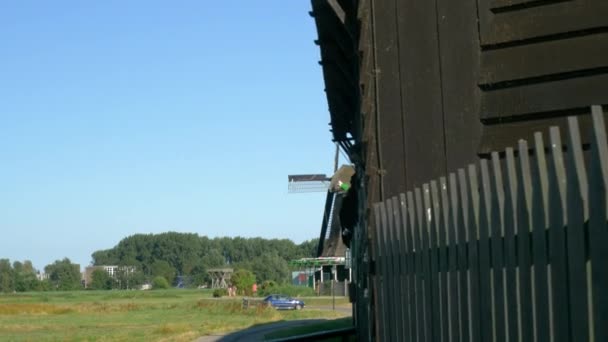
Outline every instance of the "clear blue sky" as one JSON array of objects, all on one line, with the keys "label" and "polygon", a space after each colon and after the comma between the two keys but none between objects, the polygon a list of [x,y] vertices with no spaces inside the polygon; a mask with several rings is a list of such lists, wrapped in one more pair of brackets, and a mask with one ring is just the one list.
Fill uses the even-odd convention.
[{"label": "clear blue sky", "polygon": [[113,247],[122,238],[136,233],[193,232],[203,235],[289,238],[298,243],[318,236],[325,194],[287,194],[287,175],[291,173],[331,173],[333,153],[318,47],[312,42],[317,36],[308,1],[120,1],[18,1],[0,1],[0,250],[0,259],[32,260],[37,269],[65,256],[86,267],[92,252]]}]

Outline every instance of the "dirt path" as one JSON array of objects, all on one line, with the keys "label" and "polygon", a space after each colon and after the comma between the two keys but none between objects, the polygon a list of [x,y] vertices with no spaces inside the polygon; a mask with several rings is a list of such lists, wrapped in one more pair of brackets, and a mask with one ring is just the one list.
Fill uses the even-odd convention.
[{"label": "dirt path", "polygon": [[196,342],[246,342],[264,341],[265,335],[276,330],[296,327],[319,323],[326,320],[321,319],[310,319],[306,320],[285,321],[266,324],[227,334],[228,335],[213,335],[200,337]]},{"label": "dirt path", "polygon": [[[278,330],[314,324],[326,321],[326,319],[307,319],[303,320],[283,321],[255,326],[250,328],[222,335],[213,335],[203,336],[197,339],[195,342],[246,342],[264,341],[264,336],[269,333]],[[350,306],[336,306],[336,311],[342,312],[349,315],[353,312]],[[327,306],[311,306],[306,308],[320,310],[331,310],[333,309],[331,305]]]}]

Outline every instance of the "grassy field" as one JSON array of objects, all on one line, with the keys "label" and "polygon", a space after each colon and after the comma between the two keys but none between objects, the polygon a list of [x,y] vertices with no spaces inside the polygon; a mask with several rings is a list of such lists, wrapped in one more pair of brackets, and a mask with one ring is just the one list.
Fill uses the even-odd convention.
[{"label": "grassy field", "polygon": [[[167,290],[165,291],[98,291],[33,293],[0,295],[0,341],[191,341],[202,335],[239,330],[257,324],[283,320],[315,318],[337,318],[344,315],[338,312],[323,310],[306,309],[299,311],[279,311],[269,308],[260,308],[243,311],[241,307],[241,299],[211,299],[211,292],[198,290]],[[305,299],[307,305],[331,305],[331,298],[309,298]],[[342,298],[337,301],[337,305],[345,305],[346,300]]]}]

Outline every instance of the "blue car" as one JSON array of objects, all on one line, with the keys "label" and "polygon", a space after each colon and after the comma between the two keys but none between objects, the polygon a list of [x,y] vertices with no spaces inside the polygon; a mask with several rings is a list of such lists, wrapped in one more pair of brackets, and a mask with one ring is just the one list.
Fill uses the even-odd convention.
[{"label": "blue car", "polygon": [[291,309],[298,310],[302,309],[305,305],[303,301],[289,297],[289,296],[277,294],[273,294],[266,297],[263,301],[268,305],[273,307],[277,309]]}]

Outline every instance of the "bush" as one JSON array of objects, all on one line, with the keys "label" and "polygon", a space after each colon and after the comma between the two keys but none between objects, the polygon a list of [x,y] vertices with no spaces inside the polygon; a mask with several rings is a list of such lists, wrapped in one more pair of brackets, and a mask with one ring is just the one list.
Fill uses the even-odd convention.
[{"label": "bush", "polygon": [[316,296],[315,292],[312,288],[304,286],[286,285],[276,285],[274,286],[269,286],[263,289],[258,293],[262,296],[266,296],[272,294],[282,294],[293,297],[303,297]]},{"label": "bush", "polygon": [[243,294],[248,296],[252,296],[252,287],[256,280],[254,275],[251,271],[244,269],[238,269],[231,277],[231,281],[234,286],[236,286],[238,294]]},{"label": "bush", "polygon": [[260,291],[268,291],[271,289],[276,287],[277,285],[278,284],[274,281],[270,280],[267,280],[263,282],[260,287]]},{"label": "bush", "polygon": [[169,284],[165,277],[159,276],[158,276],[154,278],[152,282],[152,288],[155,289],[167,289],[169,288]]},{"label": "bush", "polygon": [[223,288],[218,288],[213,291],[213,297],[215,298],[219,298],[223,296],[227,296],[228,294],[228,293],[227,289]]}]

